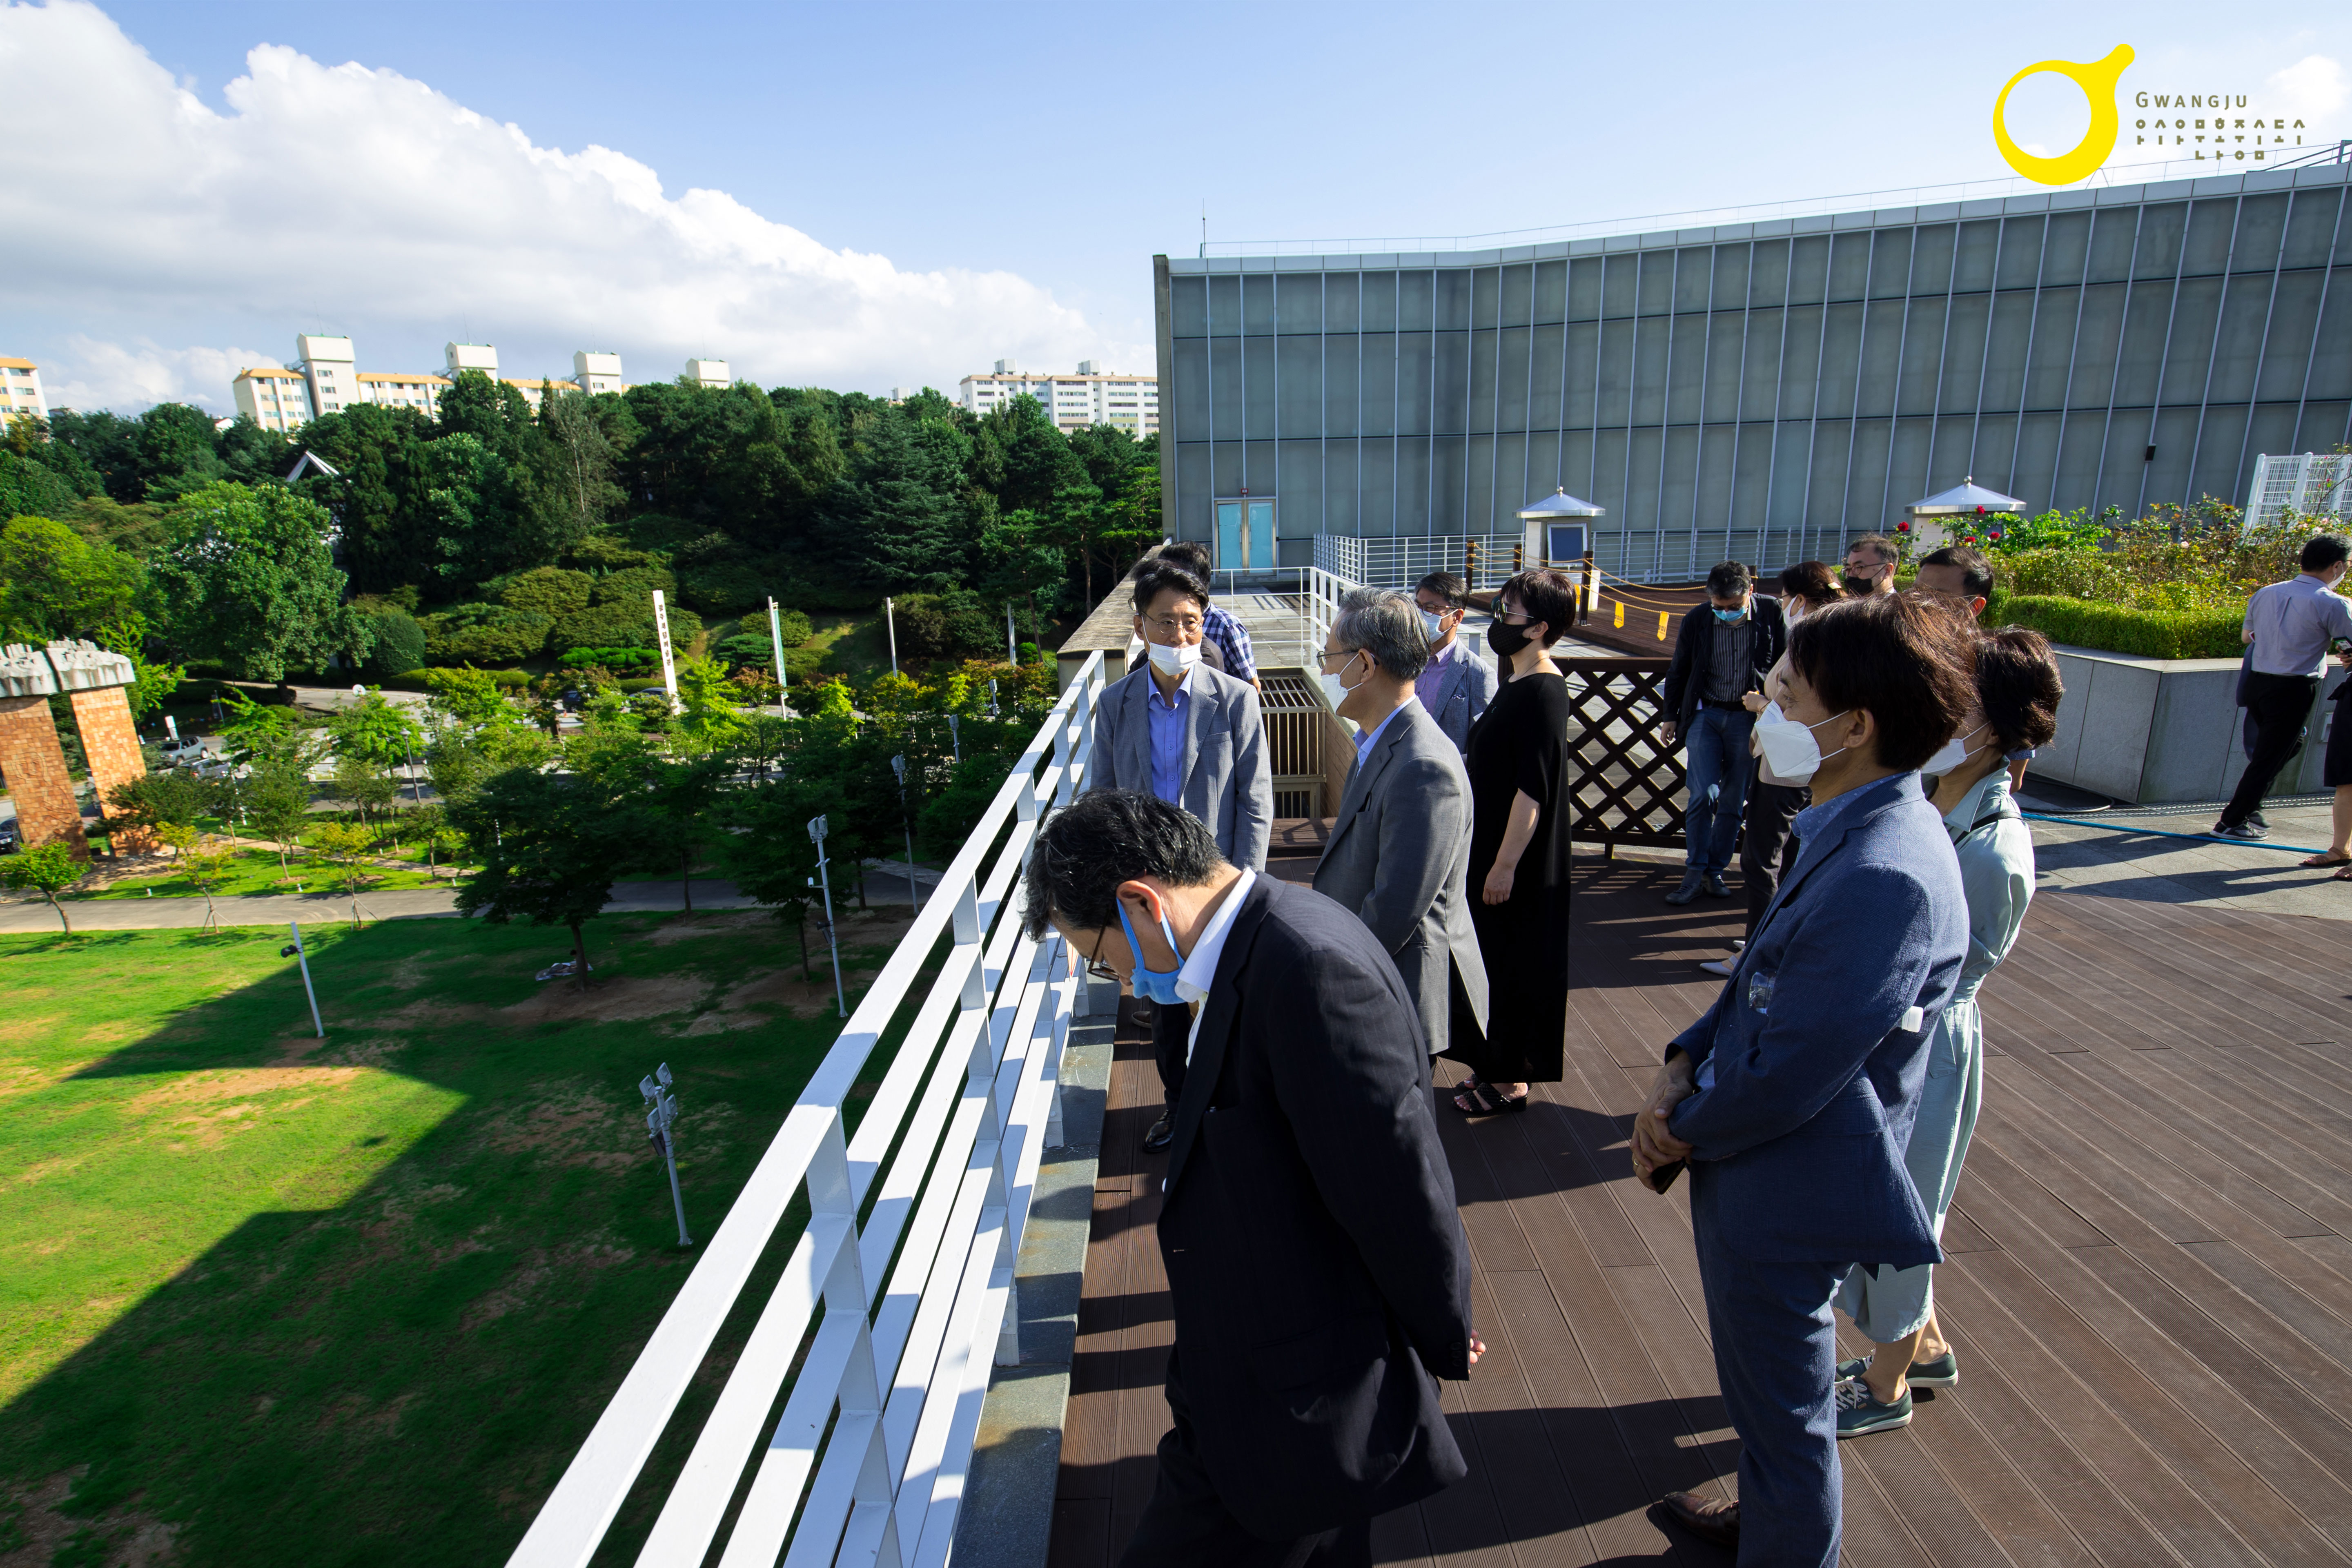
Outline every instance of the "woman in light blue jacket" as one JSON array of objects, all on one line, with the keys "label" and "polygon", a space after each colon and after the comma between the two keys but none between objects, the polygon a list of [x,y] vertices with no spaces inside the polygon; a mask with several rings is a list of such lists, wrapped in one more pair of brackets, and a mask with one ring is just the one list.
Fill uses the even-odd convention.
[{"label": "woman in light blue jacket", "polygon": [[[1927,771],[1945,766],[1933,798],[1954,844],[1968,906],[1969,950],[1954,995],[1940,1016],[1930,1047],[1927,1077],[1905,1163],[1940,1239],[1981,1100],[1983,1034],[1976,996],[1986,976],[2005,957],[2021,930],[2037,875],[2031,834],[2011,797],[2008,759],[2052,741],[2063,686],[2050,645],[2038,632],[2011,627],[1981,636],[1977,647],[1977,705]],[[1950,1387],[1957,1384],[1957,1357],[1937,1331],[1931,1291],[1932,1265],[1853,1269],[1836,1301],[1877,1348],[1874,1355],[1839,1365],[1839,1436],[1843,1438],[1908,1425],[1913,1387]]]}]

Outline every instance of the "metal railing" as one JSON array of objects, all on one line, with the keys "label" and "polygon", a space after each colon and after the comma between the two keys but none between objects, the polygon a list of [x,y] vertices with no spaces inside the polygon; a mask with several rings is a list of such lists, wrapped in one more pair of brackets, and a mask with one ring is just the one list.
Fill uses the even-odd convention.
[{"label": "metal railing", "polygon": [[[1018,1361],[1013,1270],[1044,1148],[1059,1138],[1061,1056],[1084,986],[1058,937],[1034,943],[1022,931],[1015,885],[1044,812],[1085,789],[1104,667],[1099,652],[1087,660],[844,1026],[656,1330],[510,1558],[511,1568],[580,1568],[593,1556],[795,1198],[804,1194],[810,1215],[635,1561],[677,1568],[703,1563],[740,1494],[719,1561],[725,1565],[936,1565],[947,1563],[992,1365]],[[952,943],[853,1133],[844,1116],[850,1093],[943,935]]]}]

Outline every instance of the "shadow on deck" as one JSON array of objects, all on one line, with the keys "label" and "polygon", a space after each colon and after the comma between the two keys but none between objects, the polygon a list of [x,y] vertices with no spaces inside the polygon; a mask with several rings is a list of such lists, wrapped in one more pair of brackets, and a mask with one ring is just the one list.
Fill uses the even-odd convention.
[{"label": "shadow on deck", "polygon": [[[1985,989],[1990,1041],[1985,1107],[1937,1273],[1939,1306],[1964,1367],[1959,1386],[1923,1399],[1912,1427],[1846,1444],[1846,1560],[1858,1565],[2061,1563],[2112,1565],[2342,1563],[2352,1554],[2352,1377],[2340,1352],[2352,1330],[2352,1048],[2335,928],[2312,921],[2043,891],[2015,952]],[[1477,1268],[1475,1321],[1492,1350],[1469,1383],[1446,1385],[1471,1477],[1444,1495],[1378,1521],[1378,1561],[1419,1563],[1728,1563],[1646,1515],[1664,1489],[1729,1489],[1738,1453],[1717,1393],[1683,1188],[1660,1200],[1631,1181],[1623,1139],[1662,1042],[1706,1006],[1717,983],[1696,968],[1738,931],[1733,908],[1665,908],[1676,868],[1591,859],[1578,868],[1567,1076],[1528,1115],[1474,1123],[1439,1113]],[[1149,1494],[1166,1409],[1160,1387],[1172,1325],[1154,1236],[1160,1161],[1139,1147],[1161,1098],[1146,1042],[1124,1028],[1112,1070],[1053,1526],[1052,1568],[1113,1563]]]}]

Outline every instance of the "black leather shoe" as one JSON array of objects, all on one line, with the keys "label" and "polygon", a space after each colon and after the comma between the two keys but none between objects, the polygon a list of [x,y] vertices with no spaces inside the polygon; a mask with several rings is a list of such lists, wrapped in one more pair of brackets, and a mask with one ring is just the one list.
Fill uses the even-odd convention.
[{"label": "black leather shoe", "polygon": [[1738,1543],[1738,1505],[1688,1491],[1676,1491],[1666,1494],[1657,1505],[1667,1518],[1701,1540],[1735,1551]]},{"label": "black leather shoe", "polygon": [[1143,1136],[1143,1148],[1147,1152],[1155,1153],[1164,1151],[1172,1140],[1172,1112],[1163,1112]]}]

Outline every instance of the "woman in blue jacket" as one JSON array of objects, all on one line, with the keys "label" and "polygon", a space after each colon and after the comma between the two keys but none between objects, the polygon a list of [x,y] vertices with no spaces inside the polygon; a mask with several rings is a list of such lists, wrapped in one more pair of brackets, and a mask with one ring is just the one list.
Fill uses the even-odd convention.
[{"label": "woman in blue jacket", "polygon": [[1853,1264],[1909,1266],[1938,1260],[1933,1225],[1902,1163],[1922,1091],[1932,1030],[1957,986],[1969,942],[1961,879],[1940,815],[1922,795],[1918,772],[1973,708],[1971,630],[1937,605],[1897,595],[1834,605],[1807,616],[1792,634],[1780,710],[1761,715],[1756,733],[1776,774],[1811,784],[1813,804],[1795,819],[1801,851],[1713,1007],[1675,1039],[1633,1135],[1634,1170],[1657,1189],[1687,1161],[1694,1236],[1721,1394],[1742,1445],[1737,1504],[1672,1492],[1661,1503],[1667,1515],[1703,1538],[1737,1545],[1742,1563],[1828,1567],[1838,1560],[1842,1496],[1836,1446],[1834,1296]]}]

